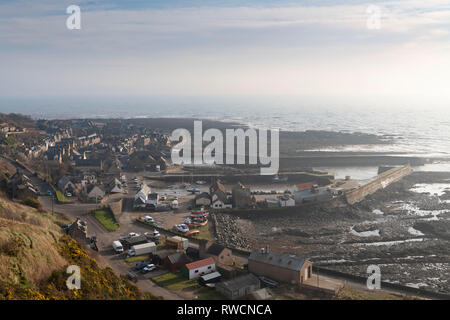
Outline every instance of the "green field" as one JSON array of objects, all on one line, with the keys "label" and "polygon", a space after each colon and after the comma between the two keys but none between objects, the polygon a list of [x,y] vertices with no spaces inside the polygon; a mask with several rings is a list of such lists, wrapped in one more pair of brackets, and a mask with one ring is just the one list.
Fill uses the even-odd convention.
[{"label": "green field", "polygon": [[151,279],[154,281],[159,285],[168,289],[168,290],[177,291],[189,288],[194,288],[198,286],[198,284],[196,280],[195,279],[191,280],[189,280],[185,278],[180,274],[182,273],[173,273],[169,272],[169,273],[154,277]]},{"label": "green field", "polygon": [[58,201],[63,203],[65,202],[69,202],[65,196],[58,190],[56,190],[56,196]]},{"label": "green field", "polygon": [[192,290],[196,300],[220,300],[225,298],[213,288],[203,287],[198,284],[197,279],[188,280],[181,275],[181,273],[172,273],[171,272],[158,276],[152,278],[157,284],[169,290],[174,291],[188,290]]},{"label": "green field", "polygon": [[200,231],[200,232],[196,237],[196,238],[201,239],[209,240],[210,241],[214,241],[214,238],[210,230],[209,224],[207,224],[207,225],[195,228],[196,229]]},{"label": "green field", "polygon": [[113,231],[118,230],[119,226],[114,217],[112,213],[109,209],[99,209],[91,211],[91,214],[109,231]]}]

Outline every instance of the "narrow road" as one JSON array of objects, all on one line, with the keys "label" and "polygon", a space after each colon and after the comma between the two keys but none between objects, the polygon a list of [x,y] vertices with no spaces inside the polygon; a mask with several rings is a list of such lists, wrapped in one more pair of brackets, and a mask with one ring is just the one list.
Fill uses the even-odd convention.
[{"label": "narrow road", "polygon": [[[124,230],[119,230],[115,232],[109,232],[92,216],[88,214],[91,210],[98,208],[99,204],[82,203],[78,201],[66,204],[58,204],[53,197],[47,196],[40,196],[39,199],[44,209],[50,212],[55,212],[63,214],[64,216],[73,221],[78,217],[88,222],[88,235],[96,235],[99,240],[98,242],[99,252],[91,255],[95,258],[98,253],[102,265],[107,264],[118,274],[126,274],[133,269],[130,265],[125,262],[123,258],[114,254],[111,245],[113,241],[119,239]],[[139,278],[136,284],[142,291],[148,292],[157,297],[161,297],[167,300],[183,300],[181,296],[155,284],[154,282],[139,275]],[[0,155],[4,159],[19,169],[30,178],[33,184],[38,187],[41,193],[45,193],[51,189],[50,185],[35,175],[22,165],[16,161],[4,156]],[[144,232],[142,229],[136,232]],[[136,229],[131,226],[133,231]]]},{"label": "narrow road", "polygon": [[[83,220],[87,221],[88,231],[88,235],[96,235],[98,240],[97,245],[99,249],[97,254],[102,258],[102,262],[106,262],[116,273],[126,275],[128,272],[133,270],[133,266],[124,261],[123,256],[119,256],[114,253],[111,245],[114,240],[118,240],[122,234],[129,232],[138,232],[142,233],[149,230],[144,228],[138,228],[132,224],[131,226],[127,225],[114,232],[109,232],[92,216],[87,213],[99,206],[95,204],[89,204],[76,202],[72,204],[53,204],[53,208],[54,212],[63,213],[68,219],[75,220],[78,216]],[[158,297],[168,300],[181,300],[182,297],[164,288],[157,285],[152,281],[138,274],[138,280],[136,284],[142,291],[146,291]],[[48,211],[52,211],[51,197],[39,197],[43,207]]]}]

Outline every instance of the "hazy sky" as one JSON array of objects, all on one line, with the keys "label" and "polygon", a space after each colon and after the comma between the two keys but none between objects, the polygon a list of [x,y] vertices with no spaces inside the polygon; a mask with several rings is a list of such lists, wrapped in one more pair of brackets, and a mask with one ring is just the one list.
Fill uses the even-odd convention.
[{"label": "hazy sky", "polygon": [[[344,1],[285,1],[252,0],[248,1],[180,0],[147,1],[129,0],[123,1],[0,0],[0,96],[105,95],[113,94],[138,95],[164,94],[185,95],[246,94],[383,95],[421,96],[450,101],[450,4],[448,0]],[[67,30],[66,25],[66,7],[74,3],[81,7],[81,30]],[[369,4],[381,7],[381,30],[370,30],[367,26]]]}]

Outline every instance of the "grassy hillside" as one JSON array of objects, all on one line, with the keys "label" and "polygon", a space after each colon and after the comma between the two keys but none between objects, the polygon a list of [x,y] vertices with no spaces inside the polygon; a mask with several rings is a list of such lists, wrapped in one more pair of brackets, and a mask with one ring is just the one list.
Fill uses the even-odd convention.
[{"label": "grassy hillside", "polygon": [[40,213],[35,209],[12,202],[1,197],[0,204],[0,281],[6,281],[16,284],[27,286],[34,284],[50,276],[52,270],[56,268],[62,268],[67,262],[59,255],[56,245],[61,235],[60,228],[57,224],[58,218],[45,213]]},{"label": "grassy hillside", "polygon": [[[12,202],[0,196],[0,299],[153,299],[151,295],[143,293],[126,279],[119,277],[109,268],[100,268],[96,261],[88,256],[87,252],[74,240],[61,232],[60,224],[67,223],[61,216],[39,212],[33,208]],[[67,265],[78,265],[81,270],[81,290],[67,290],[66,281],[69,276],[66,272]]]}]

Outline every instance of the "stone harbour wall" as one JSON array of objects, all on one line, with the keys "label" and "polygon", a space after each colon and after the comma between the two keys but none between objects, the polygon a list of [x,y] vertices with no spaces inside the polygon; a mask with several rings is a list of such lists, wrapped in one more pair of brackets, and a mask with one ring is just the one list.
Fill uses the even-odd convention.
[{"label": "stone harbour wall", "polygon": [[368,195],[372,194],[378,190],[386,188],[389,185],[395,182],[412,173],[413,171],[410,165],[408,164],[401,167],[393,168],[382,173],[378,175],[375,179],[364,185],[356,189],[346,192],[345,196],[347,203],[352,204],[356,203],[364,199]]}]

